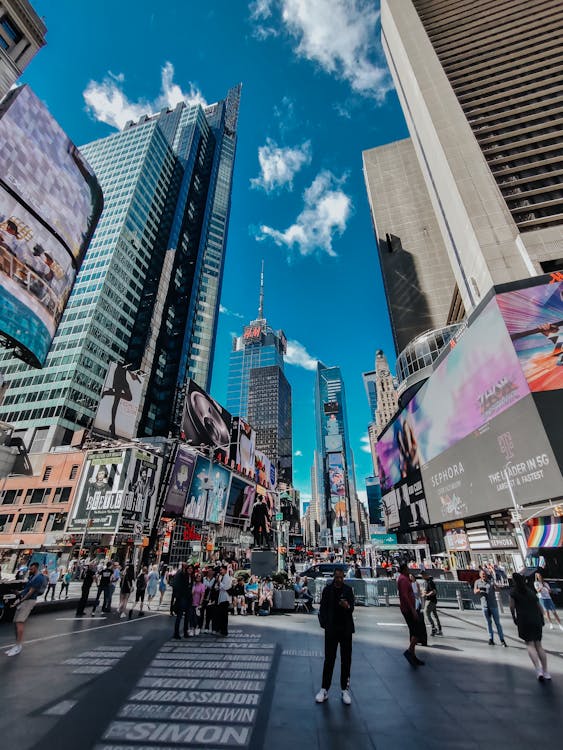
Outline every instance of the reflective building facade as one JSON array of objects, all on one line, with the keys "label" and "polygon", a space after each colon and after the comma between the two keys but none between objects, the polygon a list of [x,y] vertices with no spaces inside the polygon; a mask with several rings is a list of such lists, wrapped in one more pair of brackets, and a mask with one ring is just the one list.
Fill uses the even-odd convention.
[{"label": "reflective building facade", "polygon": [[137,433],[141,435],[167,435],[177,422],[181,403],[178,397],[187,378],[193,378],[204,390],[209,388],[226,245],[241,85],[230,90],[224,100],[205,108],[184,103],[126,125],[124,130],[80,149],[94,169],[104,192],[105,207],[43,369],[39,372],[5,355],[0,365],[9,383],[9,392],[1,410],[0,418],[11,423],[34,452],[73,441],[73,433],[90,426],[110,361],[119,361],[146,372],[146,390]]}]

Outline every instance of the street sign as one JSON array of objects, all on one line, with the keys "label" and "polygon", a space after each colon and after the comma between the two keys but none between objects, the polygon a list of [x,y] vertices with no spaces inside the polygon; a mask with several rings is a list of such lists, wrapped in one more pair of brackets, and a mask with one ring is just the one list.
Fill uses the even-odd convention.
[{"label": "street sign", "polygon": [[275,514],[275,520],[278,521],[282,521],[283,519],[283,513],[279,512]]},{"label": "street sign", "polygon": [[397,544],[397,535],[392,533],[387,534],[371,533],[371,541],[377,546],[393,546]]},{"label": "street sign", "polygon": [[140,522],[134,522],[133,527],[133,534],[138,535],[142,534],[143,530],[143,524]]}]

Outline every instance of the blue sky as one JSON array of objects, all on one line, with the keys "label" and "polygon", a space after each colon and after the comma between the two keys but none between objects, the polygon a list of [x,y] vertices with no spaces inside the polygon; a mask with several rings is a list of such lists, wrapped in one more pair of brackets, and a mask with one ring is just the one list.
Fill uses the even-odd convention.
[{"label": "blue sky", "polygon": [[270,325],[284,330],[292,346],[286,373],[293,389],[294,483],[306,496],[310,491],[309,473],[315,446],[314,411],[314,360],[342,367],[346,383],[350,433],[359,488],[372,469],[366,442],[369,411],[360,373],[374,366],[375,349],[384,348],[392,364],[394,352],[362,170],[361,151],[408,136],[406,126],[384,61],[379,40],[377,3],[360,0],[225,0],[149,2],[145,0],[84,3],[73,0],[31,0],[48,27],[47,44],[23,75],[77,145],[108,135],[127,120],[176,102],[182,97],[210,102],[223,98],[231,85],[243,82],[231,216],[212,389],[215,399],[225,401],[231,335],[257,315],[260,260],[265,260],[265,313]]}]

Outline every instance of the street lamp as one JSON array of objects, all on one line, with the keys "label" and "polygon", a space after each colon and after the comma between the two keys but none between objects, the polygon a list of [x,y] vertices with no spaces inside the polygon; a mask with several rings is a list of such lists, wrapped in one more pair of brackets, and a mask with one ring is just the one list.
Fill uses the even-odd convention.
[{"label": "street lamp", "polygon": [[521,511],[522,507],[518,505],[516,499],[508,473],[508,464],[504,470],[504,474],[511,499],[513,507],[511,514],[512,522],[515,524],[516,536],[523,563],[525,566],[528,550],[523,528]]}]

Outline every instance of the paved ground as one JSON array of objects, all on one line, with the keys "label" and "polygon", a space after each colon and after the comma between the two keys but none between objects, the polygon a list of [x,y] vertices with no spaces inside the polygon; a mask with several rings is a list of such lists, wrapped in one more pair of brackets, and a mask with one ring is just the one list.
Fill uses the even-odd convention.
[{"label": "paved ground", "polygon": [[[513,625],[505,618],[509,648],[489,647],[481,612],[458,613],[450,610],[442,615],[445,636],[419,652],[428,664],[414,672],[401,655],[406,645],[406,631],[397,608],[357,608],[352,673],[353,706],[341,704],[337,668],[329,702],[319,706],[314,703],[322,668],[322,632],[314,615],[274,615],[266,618],[236,617],[230,620],[231,635],[226,639],[204,636],[179,642],[170,640],[172,620],[166,612],[152,613],[132,621],[98,617],[75,620],[70,612],[37,615],[28,622],[24,652],[11,660],[0,653],[0,735],[3,747],[67,750],[77,747],[101,750],[246,747],[273,750],[290,747],[395,750],[431,750],[493,747],[528,750],[535,745],[559,747],[563,730],[563,632],[547,631],[543,642],[550,653],[551,685],[536,682],[524,646],[517,640]],[[11,626],[0,626],[1,652],[13,641]]]}]

